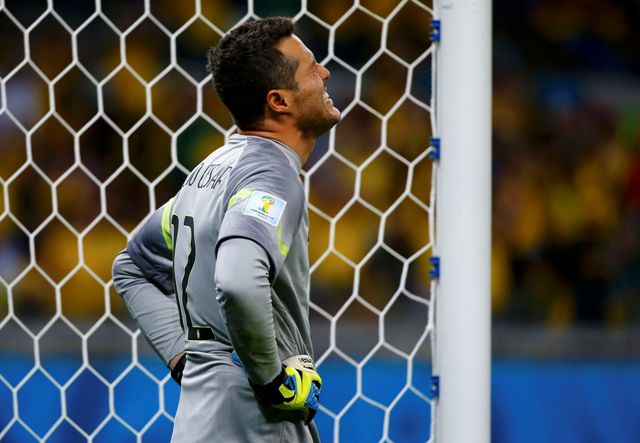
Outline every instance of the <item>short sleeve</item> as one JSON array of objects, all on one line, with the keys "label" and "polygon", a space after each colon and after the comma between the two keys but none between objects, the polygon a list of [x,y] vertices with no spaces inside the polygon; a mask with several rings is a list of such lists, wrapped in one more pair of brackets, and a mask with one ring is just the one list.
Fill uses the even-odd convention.
[{"label": "short sleeve", "polygon": [[299,227],[305,207],[304,191],[299,177],[290,170],[279,171],[268,171],[254,175],[249,180],[244,180],[228,199],[227,209],[221,225],[216,249],[226,239],[237,237],[246,238],[254,241],[264,248],[268,255],[272,269],[270,269],[270,280],[273,281],[281,269],[295,235]]}]

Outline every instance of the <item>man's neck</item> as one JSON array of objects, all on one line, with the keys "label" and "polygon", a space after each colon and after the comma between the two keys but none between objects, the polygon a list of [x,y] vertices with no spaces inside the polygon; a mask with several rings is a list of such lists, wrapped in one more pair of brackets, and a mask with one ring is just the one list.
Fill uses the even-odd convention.
[{"label": "man's neck", "polygon": [[239,130],[238,133],[242,135],[246,135],[257,136],[276,140],[282,143],[292,150],[299,158],[303,167],[313,149],[316,139],[314,138],[304,137],[300,131],[274,131],[267,129],[260,129],[258,130]]}]

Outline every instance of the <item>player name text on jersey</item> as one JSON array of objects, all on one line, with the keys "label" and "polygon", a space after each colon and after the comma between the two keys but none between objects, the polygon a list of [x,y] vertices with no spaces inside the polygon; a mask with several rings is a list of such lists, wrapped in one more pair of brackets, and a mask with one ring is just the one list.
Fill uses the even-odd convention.
[{"label": "player name text on jersey", "polygon": [[219,185],[232,168],[232,166],[230,166],[218,163],[211,163],[207,164],[201,164],[193,171],[191,173],[185,181],[183,186],[187,186],[191,187],[195,186],[200,189],[205,188],[215,189],[217,185]]}]

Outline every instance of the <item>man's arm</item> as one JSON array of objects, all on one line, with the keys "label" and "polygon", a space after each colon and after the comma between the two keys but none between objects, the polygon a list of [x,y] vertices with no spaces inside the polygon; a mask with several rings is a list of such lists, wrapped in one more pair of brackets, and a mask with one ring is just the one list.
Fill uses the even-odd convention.
[{"label": "man's arm", "polygon": [[174,295],[164,293],[144,275],[142,271],[133,261],[125,249],[117,256],[113,266],[113,274],[114,286],[123,299],[131,315],[142,332],[145,339],[166,365],[173,370],[183,354],[185,338],[180,322]]},{"label": "man's arm", "polygon": [[218,250],[215,275],[217,298],[234,348],[243,363],[248,376],[251,381],[258,384],[265,384],[272,381],[283,369],[278,355],[272,310],[269,274],[269,259],[264,249],[252,240],[235,237],[222,242]]},{"label": "man's arm", "polygon": [[113,277],[115,288],[122,297],[128,309],[146,340],[163,361],[172,371],[172,375],[179,383],[181,368],[184,364],[184,333],[179,320],[179,313],[173,292],[172,263],[172,245],[169,233],[169,225],[168,221],[172,206],[172,199],[153,214],[130,240],[125,251],[121,252],[115,259],[113,269]]},{"label": "man's arm", "polygon": [[235,362],[244,368],[256,397],[262,402],[279,409],[302,412],[306,425],[311,422],[319,406],[319,394],[323,383],[313,364],[309,367],[301,365],[297,355],[282,362],[278,355],[271,303],[268,254],[261,246],[249,239],[236,237],[222,242],[219,248],[215,276],[217,297],[236,355],[231,357]]}]

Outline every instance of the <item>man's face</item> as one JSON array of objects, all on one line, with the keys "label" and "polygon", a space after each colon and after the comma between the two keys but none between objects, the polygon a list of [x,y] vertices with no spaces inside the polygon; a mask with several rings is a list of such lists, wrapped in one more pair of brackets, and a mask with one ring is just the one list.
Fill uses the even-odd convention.
[{"label": "man's face", "polygon": [[334,105],[326,91],[325,83],[331,73],[321,65],[317,63],[313,54],[297,36],[293,35],[281,41],[278,47],[284,55],[298,61],[298,67],[295,77],[299,89],[294,92],[293,114],[296,118],[296,125],[306,135],[317,137],[324,133],[340,121],[340,112]]}]

